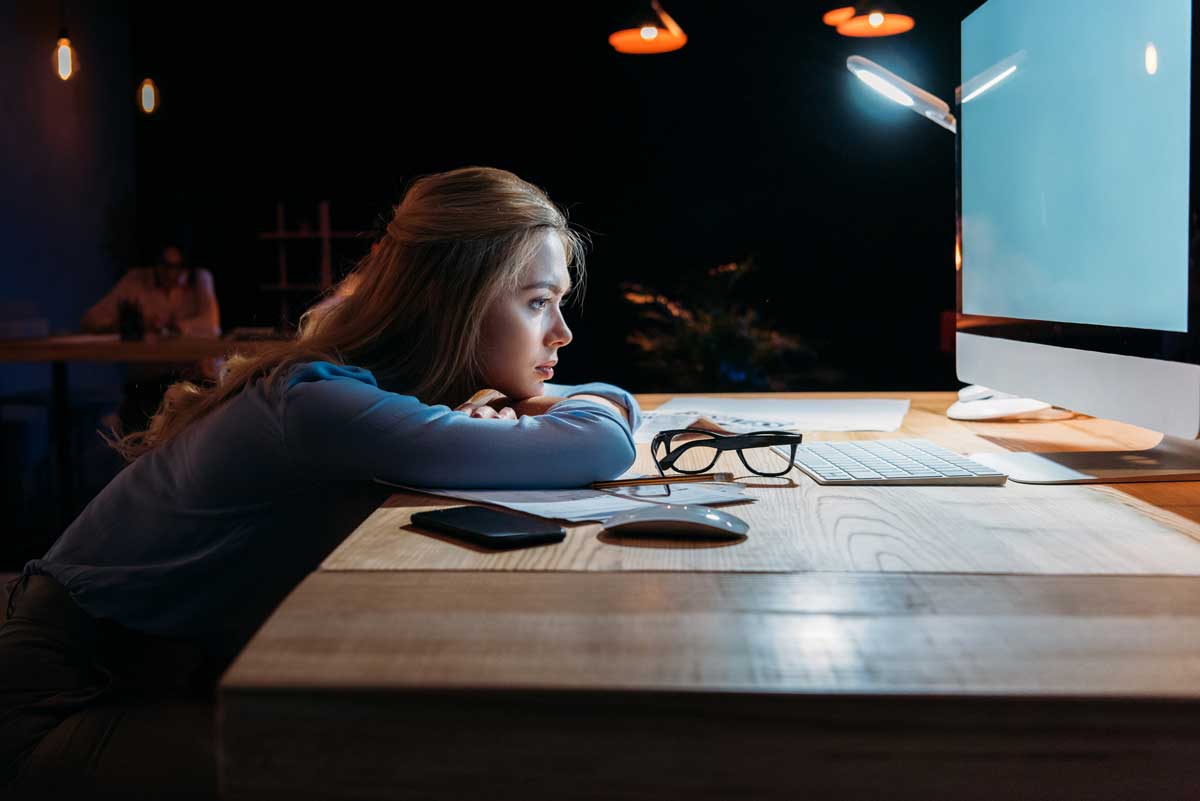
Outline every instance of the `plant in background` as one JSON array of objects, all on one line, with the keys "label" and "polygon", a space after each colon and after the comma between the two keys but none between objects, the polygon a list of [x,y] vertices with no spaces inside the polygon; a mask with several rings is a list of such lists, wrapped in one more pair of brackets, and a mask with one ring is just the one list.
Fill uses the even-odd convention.
[{"label": "plant in background", "polygon": [[737,299],[737,286],[754,268],[752,258],[719,265],[686,281],[671,295],[639,283],[622,283],[623,298],[632,309],[636,321],[625,340],[635,348],[637,364],[649,383],[663,385],[677,391],[777,391],[796,390],[811,382],[827,383],[829,376],[818,376],[816,353],[811,345],[792,335],[779,331],[761,312],[758,304]]}]

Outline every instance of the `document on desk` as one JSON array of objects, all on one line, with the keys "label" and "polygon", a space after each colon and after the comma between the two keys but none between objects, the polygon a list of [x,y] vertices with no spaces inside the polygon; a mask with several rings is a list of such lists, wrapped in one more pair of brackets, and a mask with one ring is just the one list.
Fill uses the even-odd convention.
[{"label": "document on desk", "polygon": [[744,487],[736,483],[698,482],[667,485],[636,485],[605,490],[579,489],[551,490],[459,490],[401,487],[406,490],[504,507],[520,512],[550,519],[574,522],[591,521],[604,521],[618,513],[642,507],[648,503],[695,504],[713,505],[754,499],[744,493]]},{"label": "document on desk", "polygon": [[659,431],[677,428],[700,427],[723,433],[742,433],[759,430],[783,430],[803,433],[815,431],[894,431],[899,428],[909,408],[909,401],[896,399],[744,399],[728,398],[690,397],[671,399],[654,410],[643,413],[643,422],[635,433],[635,442],[650,442]]}]

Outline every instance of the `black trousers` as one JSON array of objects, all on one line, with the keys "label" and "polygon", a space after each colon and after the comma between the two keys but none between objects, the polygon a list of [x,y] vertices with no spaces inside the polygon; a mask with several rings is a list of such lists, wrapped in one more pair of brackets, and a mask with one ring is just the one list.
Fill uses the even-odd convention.
[{"label": "black trousers", "polygon": [[80,797],[148,797],[214,799],[217,795],[213,731],[215,676],[206,668],[203,653],[190,644],[151,637],[90,617],[72,601],[67,590],[47,576],[24,576],[10,583],[0,633],[0,790],[19,791],[13,797],[50,797],[70,791]]}]

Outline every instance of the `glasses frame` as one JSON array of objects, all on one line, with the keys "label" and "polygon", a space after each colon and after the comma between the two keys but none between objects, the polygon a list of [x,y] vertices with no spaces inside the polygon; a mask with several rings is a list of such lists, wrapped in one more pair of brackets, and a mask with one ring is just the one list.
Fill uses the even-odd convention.
[{"label": "glasses frame", "polygon": [[[785,475],[794,468],[797,448],[803,441],[803,434],[791,432],[769,431],[750,432],[742,434],[721,434],[704,429],[688,428],[662,431],[654,436],[651,442],[651,453],[660,475],[665,477],[666,469],[689,475],[707,472],[715,465],[723,451],[736,450],[740,460],[751,473],[761,476],[776,477]],[[790,445],[790,456],[787,466],[779,472],[764,472],[751,466],[742,451],[776,445]],[[684,453],[698,447],[713,448],[713,458],[707,466],[699,469],[687,469],[676,466],[676,462]],[[705,438],[681,443],[672,448],[672,439],[683,434],[697,434]],[[661,457],[657,454],[661,446],[665,452]]]}]

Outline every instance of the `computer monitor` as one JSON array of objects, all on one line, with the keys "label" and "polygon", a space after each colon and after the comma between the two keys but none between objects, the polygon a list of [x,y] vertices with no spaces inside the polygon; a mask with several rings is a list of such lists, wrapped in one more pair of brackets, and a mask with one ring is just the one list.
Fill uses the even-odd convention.
[{"label": "computer monitor", "polygon": [[1000,463],[1014,479],[1043,483],[1200,478],[1200,307],[1200,275],[1195,264],[1197,195],[1192,166],[1196,160],[1192,95],[1197,19],[1192,0],[1052,0],[988,0],[962,21],[958,132],[958,234],[961,257],[956,341],[958,378],[1078,411],[1147,427],[1169,435],[1156,451],[1058,458],[1016,456]]}]

